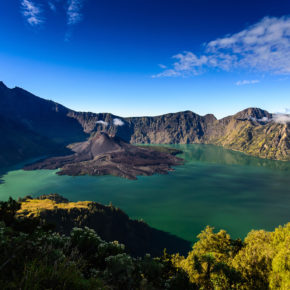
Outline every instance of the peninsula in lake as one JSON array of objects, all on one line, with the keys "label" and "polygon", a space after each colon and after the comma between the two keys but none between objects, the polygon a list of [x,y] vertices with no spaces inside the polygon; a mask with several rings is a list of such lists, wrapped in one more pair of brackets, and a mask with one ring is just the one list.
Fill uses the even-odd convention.
[{"label": "peninsula in lake", "polygon": [[135,179],[139,175],[152,175],[156,173],[165,174],[169,171],[173,170],[171,166],[183,164],[183,159],[174,156],[182,151],[163,147],[145,147],[135,146],[127,143],[118,137],[112,137],[107,134],[102,132],[91,137],[88,141],[73,144],[69,147],[75,152],[72,155],[49,158],[24,167],[25,170],[46,169],[55,169],[62,168],[57,174],[74,176],[83,175],[111,175],[123,177],[130,179]]}]

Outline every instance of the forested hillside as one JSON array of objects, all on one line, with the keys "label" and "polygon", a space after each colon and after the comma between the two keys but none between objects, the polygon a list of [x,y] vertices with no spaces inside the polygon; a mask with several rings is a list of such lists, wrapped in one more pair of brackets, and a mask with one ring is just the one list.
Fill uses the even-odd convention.
[{"label": "forested hillside", "polygon": [[[187,255],[183,256],[177,253],[169,255],[165,250],[162,256],[153,258],[148,253],[141,257],[134,257],[127,253],[125,248],[122,244],[112,241],[105,241],[99,237],[97,232],[87,227],[67,229],[67,236],[54,231],[52,223],[45,223],[36,213],[37,207],[26,200],[21,203],[11,200],[0,203],[0,268],[0,289],[130,289],[189,289],[290,289],[290,223],[278,227],[272,232],[261,230],[254,230],[249,233],[244,241],[232,239],[226,231],[215,232],[213,228],[208,227],[198,235],[198,240]],[[67,207],[62,209],[69,213],[77,208],[87,207],[87,203],[77,203],[73,205],[62,199],[56,197],[55,201],[61,204],[65,203]],[[47,210],[53,210],[54,204],[47,204]],[[80,220],[85,218],[80,212]],[[44,208],[39,208],[40,213]]]}]

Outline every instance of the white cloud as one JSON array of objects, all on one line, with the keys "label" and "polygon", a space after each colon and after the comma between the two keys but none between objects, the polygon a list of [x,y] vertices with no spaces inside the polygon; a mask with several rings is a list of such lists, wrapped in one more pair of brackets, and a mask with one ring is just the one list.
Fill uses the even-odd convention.
[{"label": "white cloud", "polygon": [[238,86],[245,85],[256,84],[260,82],[259,80],[244,80],[240,81],[237,81],[235,84]]},{"label": "white cloud", "polygon": [[82,15],[81,11],[83,7],[84,1],[85,0],[68,0],[67,17],[67,24],[70,25],[74,25],[78,23],[82,20]]},{"label": "white cloud", "polygon": [[261,119],[257,119],[260,121],[265,122],[267,122],[271,120],[267,117],[263,117]]},{"label": "white cloud", "polygon": [[123,126],[125,123],[121,120],[122,119],[117,118],[113,119],[113,124],[116,126]]},{"label": "white cloud", "polygon": [[272,118],[264,117],[260,119],[256,119],[255,117],[250,117],[249,120],[260,122],[265,122],[265,123],[274,121],[273,122],[281,124],[285,124],[290,123],[290,116],[289,114],[281,113],[274,113],[276,114],[272,114]]},{"label": "white cloud", "polygon": [[100,124],[101,124],[105,126],[108,126],[108,122],[101,120],[100,120],[95,123]]},{"label": "white cloud", "polygon": [[277,114],[273,114],[273,121],[277,123],[283,124],[290,123],[290,115],[286,114],[278,113]]},{"label": "white cloud", "polygon": [[27,21],[31,26],[36,26],[41,24],[42,22],[43,24],[43,19],[41,16],[42,11],[39,6],[36,5],[33,1],[29,0],[22,0],[21,4],[22,12],[23,15]]},{"label": "white cloud", "polygon": [[83,15],[81,12],[85,0],[68,0],[68,7],[66,12],[67,16],[67,21],[68,29],[65,36],[65,41],[69,41],[72,35],[73,30],[72,27],[77,24],[83,19]]},{"label": "white cloud", "polygon": [[254,117],[249,117],[248,120],[251,120],[257,122],[265,122],[266,123],[271,121],[272,119],[267,117],[263,117],[260,119],[258,119]]},{"label": "white cloud", "polygon": [[200,55],[187,51],[173,56],[177,61],[172,64],[172,68],[166,69],[153,77],[172,76],[177,76],[196,75],[201,73],[208,69],[219,69],[227,71],[238,69],[246,69],[251,71],[264,72],[279,74],[290,74],[290,16],[278,17],[265,17],[259,22],[237,33],[213,40],[205,44],[203,51]]}]

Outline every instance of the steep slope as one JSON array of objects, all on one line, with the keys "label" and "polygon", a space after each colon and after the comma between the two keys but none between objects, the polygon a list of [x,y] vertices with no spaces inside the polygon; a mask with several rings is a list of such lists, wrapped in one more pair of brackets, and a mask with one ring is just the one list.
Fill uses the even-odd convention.
[{"label": "steep slope", "polygon": [[173,253],[179,250],[182,254],[186,254],[190,248],[190,243],[182,239],[165,232],[151,228],[143,222],[131,219],[121,210],[112,206],[107,206],[94,202],[85,201],[81,202],[71,202],[56,194],[51,195],[45,195],[35,199],[25,197],[22,201],[21,209],[18,213],[19,216],[39,217],[47,223],[51,223],[56,226],[55,230],[63,234],[69,234],[73,227],[88,227],[94,229],[101,238],[107,241],[118,241],[122,243],[126,246],[126,250],[135,256],[143,256],[147,253],[157,256],[162,254],[165,247],[169,253]]},{"label": "steep slope", "polygon": [[[70,116],[77,119],[82,125],[85,131],[89,133],[104,131],[111,135],[116,135],[131,143],[139,143],[166,144],[179,143],[183,144],[196,143],[202,143],[205,139],[208,125],[215,122],[216,118],[212,115],[201,116],[190,111],[186,111],[184,112],[173,113],[152,117],[139,117],[123,118],[107,113],[99,114],[76,112],[71,112]],[[114,125],[114,120],[121,120],[124,124],[118,126]]]},{"label": "steep slope", "polygon": [[290,124],[282,124],[274,122],[272,114],[257,108],[249,108],[231,116],[220,120],[212,129],[213,134],[209,134],[208,138],[208,143],[219,145],[233,150],[237,150],[257,157],[280,160],[290,160]]},{"label": "steep slope", "polygon": [[33,131],[42,136],[50,138],[59,143],[66,144],[84,139],[86,135],[83,131],[82,127],[77,120],[68,116],[70,110],[63,106],[57,103],[37,97],[34,95],[20,88],[16,87],[12,89],[7,88],[1,81],[0,83],[0,115],[4,118],[8,118],[16,122],[21,124],[31,131]]},{"label": "steep slope", "polygon": [[30,130],[26,127],[20,123],[17,123],[12,120],[0,116],[0,168],[6,167],[16,163],[21,162],[26,159],[31,158],[38,157],[42,155],[57,154],[64,154],[70,151],[61,146],[50,139],[42,136]]},{"label": "steep slope", "polygon": [[67,153],[70,151],[64,149],[67,144],[76,141],[84,140],[87,134],[84,133],[82,127],[76,119],[67,116],[70,110],[54,102],[42,99],[20,88],[9,89],[0,81],[0,168],[12,165],[26,160],[32,158],[51,154],[56,155]]},{"label": "steep slope", "polygon": [[119,136],[131,143],[178,144],[202,143],[219,145],[230,149],[237,150],[245,153],[263,158],[282,160],[290,160],[290,132],[289,128],[290,124],[283,124],[275,122],[272,114],[264,110],[257,108],[248,108],[234,115],[218,120],[212,115],[201,116],[189,111],[169,114],[153,117],[144,117],[120,118],[123,123],[123,126],[114,126],[114,119],[119,117],[109,114],[98,114],[74,113],[74,118],[78,119],[83,126],[89,133],[105,131],[110,134]]}]

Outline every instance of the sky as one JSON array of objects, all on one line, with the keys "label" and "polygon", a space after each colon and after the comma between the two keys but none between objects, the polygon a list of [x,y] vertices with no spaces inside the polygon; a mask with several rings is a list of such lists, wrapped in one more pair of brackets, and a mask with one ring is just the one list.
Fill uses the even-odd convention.
[{"label": "sky", "polygon": [[259,107],[272,112],[289,112],[290,104],[290,0],[284,0],[132,0],[0,0],[0,79],[9,87],[21,87],[41,97],[53,100],[77,111],[108,112],[121,116],[150,116],[186,110],[190,110],[201,115],[212,113],[219,118],[235,113],[248,107]]}]

